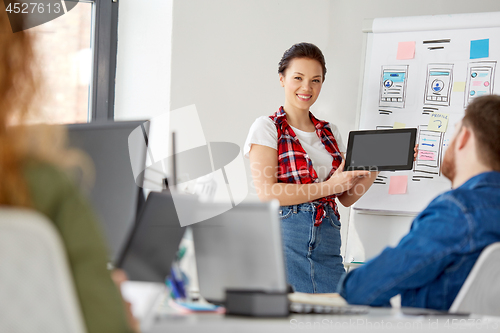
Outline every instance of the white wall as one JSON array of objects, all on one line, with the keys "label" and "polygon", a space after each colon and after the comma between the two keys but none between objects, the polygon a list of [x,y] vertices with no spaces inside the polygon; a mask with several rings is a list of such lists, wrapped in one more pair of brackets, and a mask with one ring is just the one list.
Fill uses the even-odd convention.
[{"label": "white wall", "polygon": [[115,120],[142,120],[149,119],[164,112],[169,111],[170,87],[171,39],[172,25],[172,0],[145,0],[141,1],[123,0],[119,4],[118,40],[115,103]]},{"label": "white wall", "polygon": [[284,51],[294,43],[308,40],[324,48],[329,40],[329,14],[330,1],[322,0],[307,2],[296,0],[277,1],[261,0],[246,1],[242,0],[183,0],[174,2],[171,104],[172,110],[189,104],[196,104],[208,141],[231,141],[243,146],[250,124],[259,116],[273,114],[283,102],[284,98],[277,72],[278,63]]}]

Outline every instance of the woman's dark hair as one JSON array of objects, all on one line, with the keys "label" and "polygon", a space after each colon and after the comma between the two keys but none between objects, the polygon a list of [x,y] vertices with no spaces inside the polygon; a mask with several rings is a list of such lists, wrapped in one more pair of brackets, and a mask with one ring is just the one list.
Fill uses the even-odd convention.
[{"label": "woman's dark hair", "polygon": [[278,73],[284,75],[285,72],[291,61],[296,58],[305,58],[312,59],[317,61],[321,64],[323,72],[323,81],[325,80],[326,72],[327,72],[326,68],[325,61],[323,54],[319,48],[313,44],[304,42],[295,44],[284,52],[283,56],[279,63]]}]

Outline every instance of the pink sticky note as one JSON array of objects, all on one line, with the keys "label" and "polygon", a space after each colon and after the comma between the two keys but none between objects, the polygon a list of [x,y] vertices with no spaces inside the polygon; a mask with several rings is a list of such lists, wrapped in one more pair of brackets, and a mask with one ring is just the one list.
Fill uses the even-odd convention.
[{"label": "pink sticky note", "polygon": [[419,149],[419,159],[421,160],[434,161],[435,159],[435,152],[427,151],[420,151]]},{"label": "pink sticky note", "polygon": [[393,195],[396,194],[404,194],[407,192],[407,188],[408,176],[404,175],[406,176],[390,176],[389,194]]},{"label": "pink sticky note", "polygon": [[483,85],[483,81],[473,81],[473,84],[472,85],[476,87],[478,86],[482,86]]},{"label": "pink sticky note", "polygon": [[410,42],[399,42],[398,45],[397,59],[399,60],[414,59],[415,53],[415,48],[416,42],[412,41]]}]

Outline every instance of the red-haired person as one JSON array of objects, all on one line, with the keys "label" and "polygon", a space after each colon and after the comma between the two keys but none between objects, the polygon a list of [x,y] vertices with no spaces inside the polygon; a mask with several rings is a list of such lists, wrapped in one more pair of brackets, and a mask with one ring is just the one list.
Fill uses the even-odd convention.
[{"label": "red-haired person", "polygon": [[[95,217],[89,204],[63,169],[67,161],[75,158],[75,154],[66,150],[62,144],[65,134],[63,128],[51,127],[50,131],[34,131],[25,125],[28,115],[34,116],[40,111],[33,102],[35,97],[42,86],[36,64],[33,46],[33,35],[23,31],[12,33],[8,17],[2,1],[0,13],[0,205],[32,209],[44,214],[53,224],[59,233],[65,247],[87,333],[121,333],[139,331],[138,326],[122,298],[119,290],[107,268],[107,250]],[[118,282],[123,281],[122,272],[116,271],[113,277]]]}]

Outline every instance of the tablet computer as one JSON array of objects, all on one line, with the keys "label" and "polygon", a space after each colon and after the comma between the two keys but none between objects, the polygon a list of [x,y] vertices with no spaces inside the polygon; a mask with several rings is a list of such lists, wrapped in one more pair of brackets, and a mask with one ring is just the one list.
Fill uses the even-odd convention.
[{"label": "tablet computer", "polygon": [[373,130],[355,131],[351,131],[349,135],[345,166],[343,170],[368,170],[377,171],[411,170],[413,165],[417,128],[405,128],[403,129]]}]

